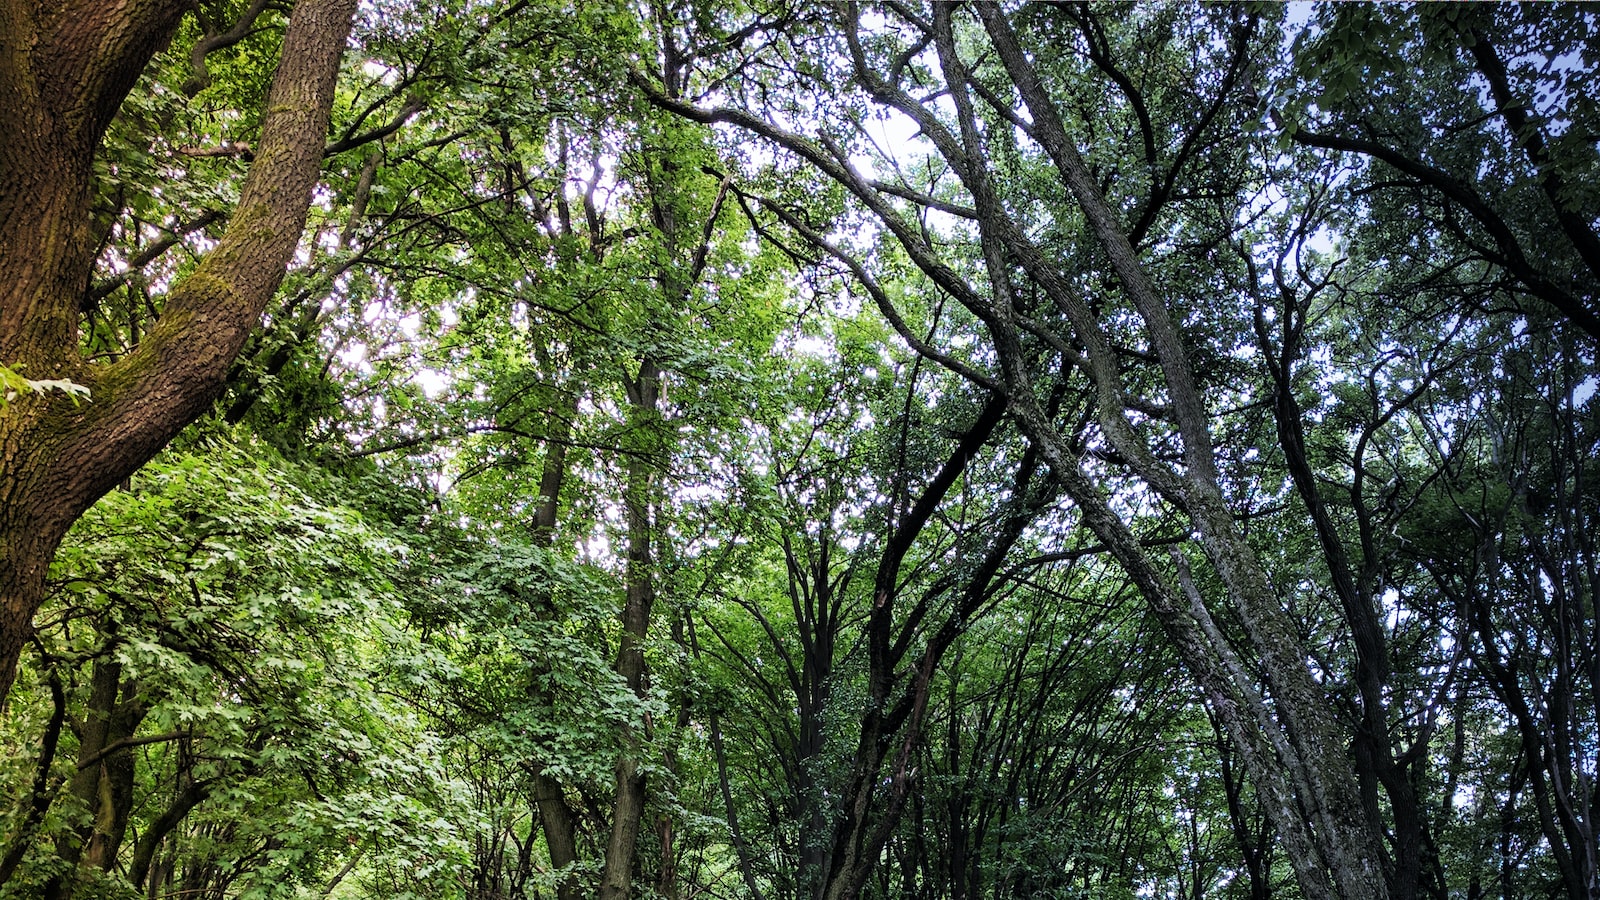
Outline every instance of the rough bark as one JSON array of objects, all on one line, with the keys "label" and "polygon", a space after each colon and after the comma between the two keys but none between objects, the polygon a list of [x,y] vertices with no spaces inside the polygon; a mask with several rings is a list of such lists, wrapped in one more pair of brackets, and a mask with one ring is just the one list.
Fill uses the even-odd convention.
[{"label": "rough bark", "polygon": [[102,495],[135,471],[215,400],[230,364],[282,279],[300,237],[320,163],[338,69],[357,0],[302,0],[292,14],[264,116],[260,146],[223,239],[167,296],[160,321],[133,353],[112,364],[93,364],[81,357],[77,341],[78,307],[94,267],[90,209],[94,157],[110,120],[154,54],[167,43],[189,3],[179,0],[53,3],[0,1],[0,121],[7,122],[0,145],[0,362],[35,378],[64,378],[89,387],[92,400],[79,406],[52,394],[22,397],[0,409],[0,697],[9,691],[53,555],[71,524]]}]

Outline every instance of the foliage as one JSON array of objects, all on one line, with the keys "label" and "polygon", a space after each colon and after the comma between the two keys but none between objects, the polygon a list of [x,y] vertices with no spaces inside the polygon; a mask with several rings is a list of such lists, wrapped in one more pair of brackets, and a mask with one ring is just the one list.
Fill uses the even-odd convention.
[{"label": "foliage", "polygon": [[[634,5],[454,2],[363,9],[301,251],[210,414],[80,520],[59,552],[0,731],[0,896],[287,898],[858,897],[1587,897],[1596,876],[1596,488],[1594,17],[1585,7],[1228,6],[1200,4],[815,4],[666,0]],[[257,141],[283,20],[276,3],[197,70],[190,52],[261,4],[204,2],[124,104],[95,166],[97,268],[79,309],[83,353],[108,360],[134,355],[163,320],[166,291],[218,240]],[[68,416],[99,401],[75,384],[0,365],[3,402]]]}]

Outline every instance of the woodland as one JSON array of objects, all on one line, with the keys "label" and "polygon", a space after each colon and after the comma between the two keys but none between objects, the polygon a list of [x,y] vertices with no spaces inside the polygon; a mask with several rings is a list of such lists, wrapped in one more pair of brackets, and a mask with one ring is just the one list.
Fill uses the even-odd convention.
[{"label": "woodland", "polygon": [[1023,900],[1597,900],[1600,896],[1600,531],[1600,415],[1600,8],[1583,4],[931,3],[918,0],[0,0],[0,897],[21,900],[655,900]]}]

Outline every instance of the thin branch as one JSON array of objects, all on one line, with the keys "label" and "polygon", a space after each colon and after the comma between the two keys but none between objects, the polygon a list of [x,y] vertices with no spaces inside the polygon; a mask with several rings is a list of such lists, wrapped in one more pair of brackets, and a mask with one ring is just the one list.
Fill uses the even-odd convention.
[{"label": "thin branch", "polygon": [[135,274],[176,246],[187,236],[201,230],[222,219],[224,214],[217,210],[207,210],[194,219],[169,230],[160,238],[153,242],[129,260],[125,270],[95,283],[85,295],[80,304],[80,312],[91,312],[103,299],[128,282]]},{"label": "thin branch", "polygon": [[139,738],[128,738],[119,740],[107,745],[97,752],[80,761],[76,766],[80,771],[90,768],[114,753],[137,746],[180,740],[197,736],[192,730],[180,730]]},{"label": "thin branch", "polygon": [[226,32],[210,33],[195,44],[190,54],[190,62],[193,74],[182,86],[181,90],[187,96],[192,98],[209,86],[212,80],[206,62],[206,57],[213,52],[235,45],[256,32],[255,22],[268,7],[273,4],[273,0],[254,0],[234,24]]}]

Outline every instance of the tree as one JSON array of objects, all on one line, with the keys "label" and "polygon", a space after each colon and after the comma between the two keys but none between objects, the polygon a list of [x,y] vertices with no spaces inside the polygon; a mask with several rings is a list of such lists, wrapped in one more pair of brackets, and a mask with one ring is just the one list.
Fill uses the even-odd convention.
[{"label": "tree", "polygon": [[[891,202],[894,195],[932,196],[938,185],[889,191],[858,173],[840,143],[805,138],[737,109],[695,110],[657,93],[656,102],[699,120],[729,122],[772,139],[847,187],[898,240],[921,270],[983,322],[997,358],[984,372],[937,350],[929,356],[1006,397],[1021,427],[1082,514],[1084,523],[1127,568],[1226,726],[1258,788],[1270,795],[1268,806],[1309,896],[1382,896],[1375,837],[1356,816],[1359,804],[1334,724],[1295,644],[1295,634],[1248,543],[1232,521],[1218,473],[1211,427],[1191,356],[1170,309],[1134,251],[1126,229],[1065,130],[1064,114],[1022,51],[1010,21],[995,6],[977,5],[1000,66],[1001,87],[983,83],[958,54],[952,9],[935,5],[930,18],[885,12],[916,37],[911,44],[867,33],[854,5],[845,8],[838,25],[857,80],[871,99],[912,119],[933,144],[942,162],[972,200],[961,213],[976,231],[983,276],[968,282]],[[1188,516],[1225,589],[1220,601],[1246,634],[1246,663],[1221,635],[1214,612],[1181,566],[1174,573],[1156,561],[1096,483],[1083,432],[1067,431],[1040,405],[1034,353],[1022,340],[1036,334],[1057,357],[1087,378],[1099,403],[1093,420],[1116,458],[1158,498]],[[1163,396],[1136,396],[1108,323],[1028,234],[1000,193],[1004,184],[993,165],[1007,146],[995,130],[1016,128],[1037,142],[1106,264],[1105,278],[1118,282],[1144,354],[1132,361]],[[1235,73],[1255,36],[1253,22],[1217,22],[1233,60],[1167,159],[1152,143],[1148,165],[1182,170],[1239,86]],[[952,118],[913,99],[906,78],[932,74],[905,63],[931,45],[955,106]],[[1154,192],[1143,200],[1152,218],[1170,198]],[[1166,443],[1181,451],[1182,468],[1164,459]],[[979,122],[975,92],[997,121]],[[924,348],[918,329],[900,328],[902,337]],[[1062,323],[1051,327],[1042,316],[1054,309]],[[1025,104],[1031,123],[1017,115],[1011,103]],[[1033,296],[1050,305],[1034,309]]]},{"label": "tree", "polygon": [[[635,76],[658,104],[691,118],[753,132],[851,194],[859,217],[823,225],[778,202],[764,207],[777,227],[844,267],[868,290],[903,342],[928,359],[1009,400],[1009,411],[1091,530],[1137,584],[1230,740],[1308,897],[1408,897],[1446,889],[1431,848],[1435,805],[1420,798],[1437,758],[1428,755],[1453,665],[1384,617],[1395,602],[1383,527],[1414,511],[1404,478],[1377,489],[1378,460],[1404,461],[1411,451],[1389,443],[1390,425],[1429,428],[1418,402],[1479,351],[1480,327],[1451,318],[1434,334],[1420,304],[1372,321],[1371,356],[1343,357],[1363,375],[1331,374],[1366,402],[1352,458],[1307,459],[1297,377],[1305,315],[1337,296],[1401,296],[1400,282],[1331,278],[1305,246],[1320,214],[1298,223],[1275,216],[1253,180],[1274,165],[1257,119],[1265,58],[1280,36],[1254,14],[1061,5],[1008,11],[989,3],[966,6],[844,5],[820,34],[784,33],[762,59],[794,77],[742,92],[708,88],[704,106],[677,101]],[[1567,296],[1546,291],[1552,277],[1518,264],[1518,252],[1485,244],[1474,229],[1494,227],[1497,212],[1456,233],[1516,297],[1540,297],[1581,327],[1592,282],[1577,265]],[[885,255],[872,239],[890,236],[931,283],[983,324],[983,347],[883,290]],[[1286,486],[1310,517],[1316,578],[1267,548],[1252,521],[1262,497]],[[1280,193],[1297,210],[1341,202],[1339,226],[1363,218],[1361,194],[1334,192],[1311,176]],[[1588,225],[1572,208],[1582,192],[1554,184],[1555,212],[1528,218],[1562,224],[1579,260]],[[1155,554],[1139,540],[1157,510],[1195,536],[1190,549]],[[909,122],[919,138],[909,154],[878,146],[872,115]],[[1045,409],[1043,401],[1073,384],[1093,398],[1093,414],[1078,420]],[[1544,134],[1513,124],[1533,165],[1560,176]],[[1264,402],[1276,411],[1277,435],[1259,435],[1237,414]],[[1554,59],[1548,33],[1534,27],[1518,34]],[[1330,512],[1330,462],[1349,489]],[[1495,65],[1478,34],[1477,67],[1493,82]],[[1437,453],[1453,456],[1461,435],[1434,433]],[[1555,856],[1583,830],[1551,831]],[[1265,476],[1251,462],[1266,455],[1284,467]],[[1383,252],[1428,252],[1423,240],[1402,251],[1388,234]],[[1391,365],[1395,342],[1405,348],[1406,370]],[[1437,285],[1455,264],[1431,260]],[[1534,769],[1569,753],[1534,753]],[[1287,309],[1262,300],[1276,291],[1293,301]],[[843,71],[823,80],[817,70],[843,61]],[[1276,238],[1252,224],[1288,224]],[[806,118],[806,109],[836,111],[834,119]],[[1564,807],[1590,805],[1585,788]],[[1563,165],[1584,166],[1582,146]],[[1530,196],[1521,181],[1507,195]],[[1428,62],[1414,47],[1406,62]]]},{"label": "tree", "polygon": [[[1273,98],[1287,104],[1271,115],[1293,143],[1366,159],[1392,202],[1427,211],[1438,235],[1488,263],[1543,317],[1550,309],[1595,340],[1600,340],[1600,237],[1590,211],[1597,201],[1591,186],[1600,164],[1592,139],[1599,111],[1593,101],[1598,30],[1589,11],[1578,4],[1560,4],[1538,10],[1475,5],[1455,9],[1387,11],[1326,6],[1295,42],[1294,74]],[[1575,65],[1559,59],[1576,54]]]},{"label": "tree", "polygon": [[[0,736],[7,833],[0,874],[8,892],[244,895],[323,888],[333,896],[503,897],[1000,898],[1042,895],[1591,900],[1597,875],[1596,402],[1592,15],[1580,6],[1284,9],[1199,4],[791,3],[786,0],[660,0],[579,5],[475,1],[463,7],[384,6],[356,31],[364,62],[335,95],[312,236],[229,372],[218,416],[91,508],[61,546]],[[193,293],[243,240],[233,185],[272,164],[253,132],[278,46],[272,3],[206,0],[104,128],[88,218],[94,270],[62,369],[0,355],[0,434],[93,437],[101,402],[189,347],[170,338],[205,315]]]},{"label": "tree", "polygon": [[[362,690],[377,679],[402,683],[404,671],[429,671],[429,657],[407,628],[401,590],[407,576],[401,558],[431,549],[403,526],[337,503],[336,494],[357,495],[346,482],[286,461],[257,439],[218,430],[163,454],[83,517],[63,545],[23,675],[51,687],[48,697],[19,695],[5,741],[33,775],[11,809],[0,867],[0,892],[9,897],[105,896],[125,890],[219,892],[283,882],[318,886],[354,858],[415,870],[421,857],[454,857],[465,842],[433,742],[395,694]],[[56,739],[39,743],[28,730],[43,715]],[[418,884],[443,882],[449,871],[411,876]],[[408,602],[423,605],[414,584]]]},{"label": "tree", "polygon": [[79,340],[79,310],[95,263],[94,198],[96,155],[118,110],[154,55],[170,42],[189,3],[161,0],[116,5],[17,1],[0,8],[0,31],[6,35],[5,62],[0,68],[0,118],[9,124],[0,145],[0,270],[7,274],[0,300],[0,363],[30,378],[62,380],[87,388],[88,401],[76,404],[49,393],[21,397],[0,410],[0,695],[9,692],[54,553],[71,524],[101,496],[136,470],[209,406],[221,390],[229,367],[277,287],[299,241],[321,161],[337,76],[356,5],[355,0],[305,0],[290,18],[251,169],[224,234],[196,270],[174,283],[163,302],[161,319],[130,355],[106,365],[83,357]]}]

